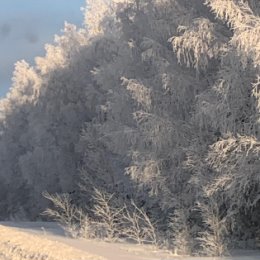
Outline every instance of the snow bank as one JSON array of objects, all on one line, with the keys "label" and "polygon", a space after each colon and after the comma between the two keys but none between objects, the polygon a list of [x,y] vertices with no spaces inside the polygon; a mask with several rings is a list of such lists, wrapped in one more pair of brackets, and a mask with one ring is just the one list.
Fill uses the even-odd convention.
[{"label": "snow bank", "polygon": [[237,251],[235,256],[223,258],[199,257],[187,257],[175,256],[163,251],[156,250],[150,246],[140,246],[132,244],[122,243],[109,243],[93,240],[75,239],[71,239],[65,236],[63,231],[56,223],[40,222],[0,222],[0,260],[79,260],[164,260],[248,260],[260,260],[260,252],[251,250]]},{"label": "snow bank", "polygon": [[52,260],[105,260],[102,257],[93,255],[57,241],[50,240],[42,236],[36,235],[31,234],[8,227],[0,226],[0,260]]}]

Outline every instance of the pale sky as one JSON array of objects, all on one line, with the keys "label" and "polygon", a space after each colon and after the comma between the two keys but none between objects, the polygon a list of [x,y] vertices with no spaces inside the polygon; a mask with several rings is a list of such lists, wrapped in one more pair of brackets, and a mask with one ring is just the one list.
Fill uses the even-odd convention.
[{"label": "pale sky", "polygon": [[0,96],[4,96],[11,84],[11,81],[14,64],[17,60],[23,59],[32,64],[35,56],[40,56],[44,55],[44,43],[52,43],[54,34],[59,34],[63,28],[64,21],[80,26],[83,21],[83,15],[80,8],[85,6],[85,0],[0,0],[0,82]]}]

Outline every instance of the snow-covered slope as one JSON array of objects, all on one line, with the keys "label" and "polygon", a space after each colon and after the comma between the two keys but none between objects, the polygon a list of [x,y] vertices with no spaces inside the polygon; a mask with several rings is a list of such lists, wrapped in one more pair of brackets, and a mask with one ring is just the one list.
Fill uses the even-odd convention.
[{"label": "snow-covered slope", "polygon": [[93,255],[85,252],[60,242],[51,240],[42,236],[30,234],[30,233],[18,230],[17,229],[3,226],[0,226],[0,260],[28,260],[26,259],[34,260],[103,260],[103,257]]},{"label": "snow-covered slope", "polygon": [[[187,257],[174,256],[161,251],[157,251],[150,247],[118,243],[108,243],[97,241],[93,241],[77,239],[71,239],[64,236],[64,233],[60,227],[54,223],[36,222],[0,222],[0,260],[86,260],[204,260],[217,260],[217,258]],[[245,251],[237,256],[225,258],[227,260],[260,260],[260,252]]]}]

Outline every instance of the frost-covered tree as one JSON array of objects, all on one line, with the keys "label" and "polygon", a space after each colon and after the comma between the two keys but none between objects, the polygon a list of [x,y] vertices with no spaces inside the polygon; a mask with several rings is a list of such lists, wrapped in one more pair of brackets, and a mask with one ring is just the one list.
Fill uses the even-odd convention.
[{"label": "frost-covered tree", "polygon": [[259,174],[253,171],[258,168],[258,160],[253,159],[255,154],[258,154],[257,149],[257,144],[259,137],[258,86],[259,88],[259,42],[259,1],[206,1],[206,3],[217,17],[220,19],[230,32],[229,39],[221,56],[219,66],[210,88],[199,95],[199,101],[197,105],[197,111],[195,119],[201,122],[201,127],[207,131],[212,130],[215,134],[215,139],[207,150],[206,160],[213,173],[210,174],[210,180],[207,181],[209,196],[217,192],[219,200],[224,199],[222,206],[226,209],[228,217],[229,215],[233,222],[240,223],[233,228],[235,233],[239,232],[242,223],[242,228],[246,234],[245,237],[251,236],[244,230],[246,226],[252,232],[251,237],[255,234],[249,226],[250,221],[257,227],[260,223],[255,219],[259,213],[257,209],[259,204]]}]

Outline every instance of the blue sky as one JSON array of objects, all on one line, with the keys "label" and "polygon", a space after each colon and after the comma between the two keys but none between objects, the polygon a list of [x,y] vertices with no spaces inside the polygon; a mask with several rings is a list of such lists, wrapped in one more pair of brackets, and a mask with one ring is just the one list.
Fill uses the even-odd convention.
[{"label": "blue sky", "polygon": [[44,55],[44,43],[52,43],[54,34],[59,34],[63,28],[64,21],[80,26],[83,21],[83,15],[79,8],[85,6],[85,0],[1,0],[0,11],[0,96],[4,96],[11,84],[11,79],[14,66],[14,63],[18,60],[24,59],[31,64],[33,64],[34,57]]}]

